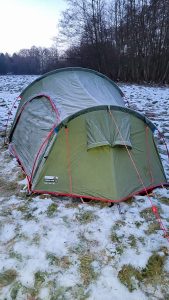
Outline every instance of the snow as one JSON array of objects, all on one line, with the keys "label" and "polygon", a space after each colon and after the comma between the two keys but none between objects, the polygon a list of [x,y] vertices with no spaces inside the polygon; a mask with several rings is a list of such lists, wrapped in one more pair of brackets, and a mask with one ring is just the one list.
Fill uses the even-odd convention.
[{"label": "snow", "polygon": [[23,221],[19,224],[22,226],[22,230],[23,234],[27,235],[28,237],[31,231],[32,236],[38,233],[39,231],[39,224],[38,226],[37,222],[33,221],[28,221],[30,222],[24,221]]},{"label": "snow", "polygon": [[1,228],[0,238],[3,242],[4,243],[8,242],[8,241],[13,239],[15,236],[15,225],[11,224],[6,224],[2,227],[4,228]]},{"label": "snow", "polygon": [[[11,157],[8,150],[2,146],[4,138],[0,138],[1,147],[0,164],[0,261],[0,299],[11,299],[12,289],[19,283],[16,299],[39,299],[43,300],[54,299],[81,299],[85,298],[91,300],[120,300],[165,299],[169,293],[169,285],[164,281],[155,286],[135,283],[135,288],[132,293],[118,278],[118,274],[124,265],[131,265],[139,270],[145,268],[149,258],[154,252],[165,257],[164,274],[167,278],[169,271],[168,241],[164,238],[162,230],[155,230],[151,233],[147,233],[150,227],[155,221],[150,213],[149,220],[145,218],[143,212],[151,207],[149,197],[145,196],[136,196],[130,203],[124,202],[120,204],[120,211],[117,205],[111,207],[99,203],[85,204],[73,199],[44,196],[35,196],[27,197],[24,188],[27,180],[20,176],[21,172],[15,159]],[[128,99],[131,108],[136,109],[150,118],[164,133],[168,147],[169,145],[169,125],[168,121],[169,115],[169,88],[135,85],[119,84]],[[0,76],[0,134],[3,130],[8,117],[8,111],[23,88],[34,80],[37,76]],[[157,188],[150,196],[151,200],[158,208],[165,227],[169,227],[169,190],[165,188]],[[1,287],[1,273],[9,269],[16,270],[18,276],[13,281]],[[160,142],[158,146],[167,177],[169,178],[169,165],[165,147]],[[90,276],[91,269],[97,274],[96,278],[91,278],[86,286],[83,281],[84,276]],[[83,216],[86,212],[94,217],[89,222],[83,223]],[[51,216],[48,211],[51,204],[56,204],[56,209]],[[15,107],[10,123],[16,111]],[[85,258],[86,265],[81,261]],[[84,272],[82,267],[86,268]]]},{"label": "snow", "polygon": [[150,257],[151,253],[151,251],[147,251],[147,249],[142,249],[139,254],[134,252],[136,251],[133,249],[127,249],[123,255],[122,255],[120,259],[119,266],[120,267],[126,264],[129,264],[135,267],[136,268],[145,268],[149,257]]},{"label": "snow", "polygon": [[68,271],[65,272],[58,277],[58,281],[60,284],[61,285],[66,287],[75,286],[78,281],[80,281],[80,279],[78,275],[78,273],[75,267],[72,268]]},{"label": "snow", "polygon": [[16,101],[16,102],[16,106],[13,110],[13,114],[10,118],[9,122],[10,124],[16,111],[18,104],[18,100],[17,102],[16,100],[22,90],[27,87],[27,85],[37,78],[37,76],[0,76],[0,113],[1,117],[0,122],[0,129],[4,131],[5,127],[8,117],[8,113],[11,109],[13,103]]},{"label": "snow", "polygon": [[165,269],[168,274],[169,272],[169,257],[167,257],[166,264],[165,265]]},{"label": "snow", "polygon": [[[47,265],[45,261],[44,263],[43,261],[44,257],[44,256],[40,254],[39,257],[35,255],[35,259],[30,258],[25,260],[25,265],[24,263],[20,272],[19,279],[23,286],[30,287],[30,288],[34,286],[34,282],[35,282],[34,278],[33,273],[35,273],[40,270],[41,271],[43,272],[44,271],[48,268],[48,263]],[[41,261],[41,265],[39,265],[39,262]],[[42,263],[43,262],[43,264]]]},{"label": "snow", "polygon": [[40,298],[46,300],[44,299],[49,299],[49,292],[48,288],[42,288],[39,295]]},{"label": "snow", "polygon": [[92,287],[92,293],[89,299],[92,300],[100,300],[104,299],[109,300],[123,300],[121,299],[130,300],[143,300],[147,299],[145,295],[142,292],[134,291],[131,294],[127,289],[127,288],[120,283],[117,278],[117,274],[116,273],[111,266],[106,266],[103,270],[101,275],[97,283],[97,284]]},{"label": "snow", "polygon": [[169,198],[169,190],[165,188],[163,189],[157,189],[155,190],[155,194],[161,197],[164,197]]}]

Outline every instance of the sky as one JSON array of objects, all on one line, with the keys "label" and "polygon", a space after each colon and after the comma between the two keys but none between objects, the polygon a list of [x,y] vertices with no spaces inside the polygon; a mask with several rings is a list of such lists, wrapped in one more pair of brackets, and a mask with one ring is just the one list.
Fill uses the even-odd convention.
[{"label": "sky", "polygon": [[51,39],[58,34],[58,30],[57,25],[61,12],[66,8],[66,4],[65,0],[0,0],[0,52],[4,53],[8,52],[10,54],[17,52],[21,49],[28,49],[34,45],[38,47],[50,47],[55,42]]}]

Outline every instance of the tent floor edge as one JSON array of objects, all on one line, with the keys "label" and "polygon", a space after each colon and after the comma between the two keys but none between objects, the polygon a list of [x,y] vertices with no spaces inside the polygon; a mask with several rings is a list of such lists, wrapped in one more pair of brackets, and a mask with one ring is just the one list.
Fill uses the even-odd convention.
[{"label": "tent floor edge", "polygon": [[[72,193],[54,192],[47,191],[43,190],[32,190],[31,192],[34,194],[45,194],[54,196],[59,197],[57,196],[62,196],[75,198],[79,198],[89,199],[94,201],[98,201],[110,203],[119,203],[125,201],[126,201],[132,197],[141,195],[142,196],[146,195],[145,189],[143,189],[129,195],[126,197],[119,199],[109,199],[97,197],[86,195],[81,195]],[[157,185],[151,186],[146,188],[146,191],[149,193],[153,192],[151,191],[157,188],[163,188],[168,186],[169,188],[169,182],[165,182]]]}]

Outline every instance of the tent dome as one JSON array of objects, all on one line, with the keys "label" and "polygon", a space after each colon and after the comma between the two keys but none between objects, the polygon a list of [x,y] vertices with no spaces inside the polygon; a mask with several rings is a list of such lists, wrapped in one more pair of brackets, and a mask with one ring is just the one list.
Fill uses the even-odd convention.
[{"label": "tent dome", "polygon": [[41,95],[48,96],[51,100],[56,108],[58,112],[60,121],[81,110],[87,108],[99,105],[110,105],[125,106],[123,98],[123,93],[116,84],[107,77],[100,73],[90,69],[74,67],[75,68],[67,68],[59,69],[45,74],[37,79],[32,83],[20,94],[21,100],[17,115],[24,104],[34,98]]},{"label": "tent dome", "polygon": [[85,197],[93,199],[109,201],[122,201],[135,194],[167,183],[163,168],[154,140],[153,132],[156,127],[142,115],[125,107],[123,99],[123,94],[116,84],[102,74],[91,70],[79,68],[68,68],[56,70],[40,77],[27,87],[20,95],[21,100],[12,127],[10,135],[10,149],[18,160],[27,176],[29,192],[46,193],[57,195],[68,195],[76,197]]}]

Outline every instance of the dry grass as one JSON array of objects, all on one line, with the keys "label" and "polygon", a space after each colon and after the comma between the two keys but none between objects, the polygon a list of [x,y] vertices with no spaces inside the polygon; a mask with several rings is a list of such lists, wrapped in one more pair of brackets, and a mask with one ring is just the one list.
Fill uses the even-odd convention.
[{"label": "dry grass", "polygon": [[86,212],[78,213],[76,216],[76,218],[79,223],[84,224],[89,223],[95,220],[97,217],[92,211],[84,211]]},{"label": "dry grass", "polygon": [[140,285],[141,281],[145,285],[151,284],[153,286],[155,285],[168,286],[169,282],[169,277],[164,270],[164,266],[165,260],[166,259],[165,252],[162,256],[157,253],[153,253],[149,258],[145,268],[141,269],[140,270],[135,268],[131,265],[124,265],[118,274],[118,277],[123,284],[130,290],[128,291],[133,291],[136,287],[135,283],[136,285],[135,279],[137,280]]},{"label": "dry grass", "polygon": [[88,253],[85,254],[80,256],[79,258],[80,264],[79,269],[82,281],[85,286],[88,286],[91,282],[96,280],[98,275],[94,270],[93,266],[92,265],[93,260],[94,262],[94,258],[92,254]]},{"label": "dry grass", "polygon": [[48,253],[47,256],[48,261],[49,259],[50,264],[61,268],[64,269],[68,269],[72,264],[68,256],[59,257],[55,255],[52,253]]},{"label": "dry grass", "polygon": [[6,179],[1,177],[0,180],[0,190],[1,196],[5,196],[8,197],[12,196],[14,194],[18,193],[19,189],[19,187],[17,181],[10,181]]},{"label": "dry grass", "polygon": [[148,229],[144,232],[149,235],[152,234],[156,233],[158,229],[159,230],[160,230],[160,226],[158,222],[156,221],[152,222],[151,222],[148,227]]},{"label": "dry grass", "polygon": [[49,205],[47,211],[47,216],[49,217],[53,217],[55,214],[57,210],[58,206],[57,204],[53,203]]},{"label": "dry grass", "polygon": [[135,268],[131,265],[124,265],[120,271],[119,270],[118,276],[119,280],[127,287],[130,292],[132,292],[135,288],[136,290],[136,280],[140,281],[142,280],[142,276],[140,270],[139,270]]},{"label": "dry grass", "polygon": [[9,285],[15,280],[17,276],[17,272],[16,271],[12,269],[9,269],[1,273],[0,274],[0,288],[4,287],[5,286]]}]

